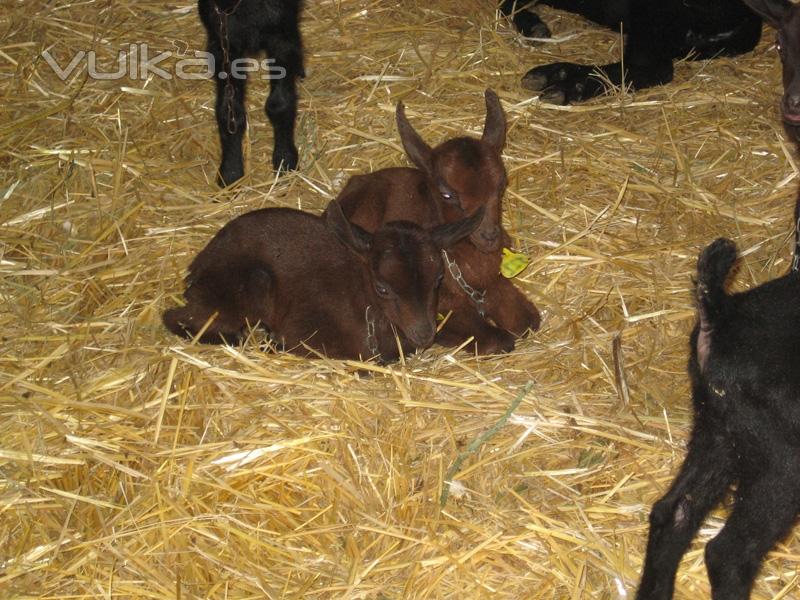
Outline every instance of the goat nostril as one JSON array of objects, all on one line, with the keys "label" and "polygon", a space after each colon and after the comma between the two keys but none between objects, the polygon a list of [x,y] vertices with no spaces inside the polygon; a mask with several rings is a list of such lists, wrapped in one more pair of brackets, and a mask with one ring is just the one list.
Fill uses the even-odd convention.
[{"label": "goat nostril", "polygon": [[414,344],[420,347],[425,347],[432,344],[436,333],[436,328],[435,323],[432,325],[420,325],[409,332],[411,340]]},{"label": "goat nostril", "polygon": [[800,111],[800,95],[796,94],[791,95],[787,95],[785,100],[785,104],[787,108],[795,112]]}]

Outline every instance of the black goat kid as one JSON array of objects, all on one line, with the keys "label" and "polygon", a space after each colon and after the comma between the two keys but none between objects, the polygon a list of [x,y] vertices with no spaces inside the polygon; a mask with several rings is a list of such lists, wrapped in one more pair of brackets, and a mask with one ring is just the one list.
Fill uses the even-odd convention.
[{"label": "black goat kid", "polygon": [[672,598],[676,572],[682,556],[709,511],[722,500],[732,485],[736,485],[734,508],[721,532],[707,545],[705,557],[714,600],[746,600],[765,554],[790,530],[800,509],[800,369],[796,368],[800,351],[800,274],[794,272],[742,293],[727,295],[724,285],[736,259],[735,243],[719,238],[700,254],[696,290],[699,317],[691,337],[690,373],[694,411],[694,424],[686,458],[669,491],[653,506],[644,570],[637,596],[638,600],[666,600]]},{"label": "black goat kid", "polygon": [[213,55],[216,84],[216,114],[222,150],[222,156],[218,182],[224,187],[244,176],[242,141],[246,123],[245,97],[247,74],[236,61],[265,51],[271,62],[267,70],[259,69],[257,76],[269,75],[271,89],[264,109],[273,127],[274,139],[272,162],[274,169],[296,169],[298,156],[294,141],[294,127],[297,109],[296,77],[304,77],[302,45],[298,24],[303,0],[198,0],[199,13],[208,36],[208,51]]},{"label": "black goat kid", "polygon": [[[592,21],[618,31],[622,28],[627,37],[624,48],[624,74],[622,61],[603,65],[582,65],[570,63],[554,63],[533,68],[523,77],[522,86],[528,89],[542,92],[540,98],[548,103],[565,104],[582,101],[604,93],[604,79],[615,85],[630,84],[635,90],[666,83],[673,79],[673,60],[690,55],[694,60],[742,54],[753,49],[760,39],[762,20],[747,7],[751,0],[657,0],[540,0],[542,4],[579,14]],[[529,2],[522,0],[504,0],[500,8],[526,36],[549,37],[549,30],[536,14],[523,9]]]}]

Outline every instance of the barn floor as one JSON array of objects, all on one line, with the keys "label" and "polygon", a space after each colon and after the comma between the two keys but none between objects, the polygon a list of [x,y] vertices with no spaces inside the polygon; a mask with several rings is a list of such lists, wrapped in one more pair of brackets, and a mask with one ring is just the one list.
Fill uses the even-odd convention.
[{"label": "barn floor", "polygon": [[[687,337],[694,318],[690,289],[698,250],[718,236],[734,237],[744,257],[735,286],[743,290],[787,270],[798,168],[779,121],[780,67],[769,27],[756,51],[740,58],[678,63],[672,85],[632,94],[615,93],[577,108],[542,105],[519,86],[526,69],[555,59],[608,62],[619,56],[619,36],[562,13],[541,9],[557,36],[553,43],[527,44],[484,1],[309,0],[302,27],[307,47],[307,78],[300,84],[300,170],[276,180],[270,166],[272,134],[263,112],[266,83],[250,81],[247,179],[225,191],[214,184],[218,155],[212,83],[197,80],[87,77],[88,54],[62,82],[43,55],[46,50],[64,70],[77,50],[95,51],[97,69],[109,74],[130,43],[175,54],[158,65],[174,74],[177,60],[205,46],[194,2],[33,2],[6,3],[0,16],[0,332],[0,596],[7,598],[580,598],[631,599],[643,558],[649,506],[665,489],[682,458],[690,425],[686,371]],[[532,263],[516,282],[545,314],[543,328],[507,356],[481,357],[438,346],[390,366],[267,354],[256,336],[240,347],[198,347],[168,334],[160,323],[160,312],[180,301],[184,268],[220,225],[242,212],[272,205],[321,211],[350,175],[405,163],[394,124],[394,104],[403,99],[414,126],[430,142],[482,131],[484,88],[497,90],[509,118],[505,225]],[[752,598],[799,598],[800,530],[770,553]],[[678,573],[676,598],[695,599],[710,594],[701,551],[725,518],[722,508],[709,519]],[[462,458],[448,502],[439,504],[447,471],[476,439],[480,449]]]}]

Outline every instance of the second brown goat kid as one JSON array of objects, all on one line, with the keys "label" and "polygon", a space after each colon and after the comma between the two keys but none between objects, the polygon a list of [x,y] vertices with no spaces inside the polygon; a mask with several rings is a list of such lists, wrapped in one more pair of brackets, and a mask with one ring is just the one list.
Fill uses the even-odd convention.
[{"label": "second brown goat kid", "polygon": [[427,229],[408,222],[391,222],[371,234],[349,223],[337,205],[329,208],[322,217],[287,208],[267,208],[244,214],[225,225],[190,264],[185,295],[187,305],[165,311],[163,321],[171,332],[207,343],[235,342],[247,333],[247,327],[264,326],[277,346],[302,356],[320,353],[332,358],[352,359],[378,357],[385,362],[399,357],[398,338],[405,353],[432,345],[436,331],[437,292],[444,274],[441,251],[472,232],[483,217],[480,211],[469,218]]},{"label": "second brown goat kid", "polygon": [[398,104],[396,116],[401,140],[408,156],[416,168],[389,168],[351,178],[336,200],[350,221],[368,231],[375,231],[387,222],[402,219],[427,227],[453,222],[482,208],[485,212],[481,223],[471,235],[454,246],[445,257],[447,273],[439,297],[439,313],[451,315],[437,337],[437,342],[446,345],[459,345],[472,336],[478,353],[487,354],[513,351],[516,338],[540,327],[539,311],[511,282],[500,275],[502,248],[510,245],[510,238],[502,226],[502,202],[507,180],[501,156],[506,134],[506,121],[498,96],[489,89],[485,94],[487,114],[482,138],[459,137],[448,140],[431,149],[407,121],[403,104]]}]

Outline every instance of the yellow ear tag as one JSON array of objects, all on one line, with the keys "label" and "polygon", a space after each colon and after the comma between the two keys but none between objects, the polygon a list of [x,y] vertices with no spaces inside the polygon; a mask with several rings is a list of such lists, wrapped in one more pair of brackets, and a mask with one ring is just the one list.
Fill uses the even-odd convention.
[{"label": "yellow ear tag", "polygon": [[437,313],[436,318],[436,320],[440,322],[444,320],[445,316],[443,314],[439,313]]},{"label": "yellow ear tag", "polygon": [[523,254],[513,252],[513,251],[507,248],[503,248],[502,251],[503,254],[500,269],[501,274],[505,277],[509,279],[513,278],[520,274],[528,266],[530,259]]}]

